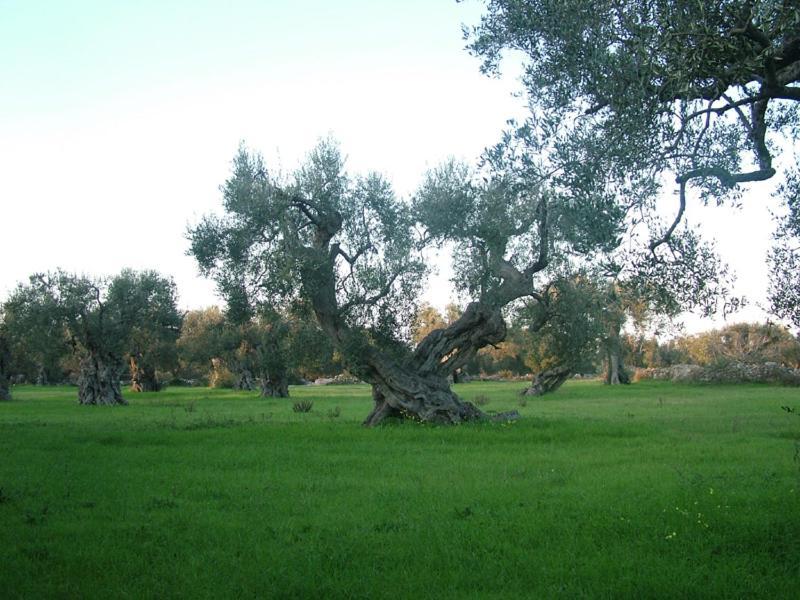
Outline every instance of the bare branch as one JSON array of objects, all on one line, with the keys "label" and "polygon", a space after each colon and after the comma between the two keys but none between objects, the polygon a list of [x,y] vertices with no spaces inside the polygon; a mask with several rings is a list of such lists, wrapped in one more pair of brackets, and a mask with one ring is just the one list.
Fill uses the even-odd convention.
[{"label": "bare branch", "polygon": [[650,251],[653,252],[659,246],[668,242],[678,225],[682,219],[686,205],[686,199],[685,194],[687,181],[680,181],[679,184],[680,185],[679,192],[680,201],[679,210],[673,222],[665,234],[660,238],[651,242],[649,246]]}]

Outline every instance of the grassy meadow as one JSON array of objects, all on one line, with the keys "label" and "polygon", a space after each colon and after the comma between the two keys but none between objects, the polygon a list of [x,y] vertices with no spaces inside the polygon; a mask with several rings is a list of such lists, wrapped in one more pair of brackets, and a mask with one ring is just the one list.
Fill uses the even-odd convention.
[{"label": "grassy meadow", "polygon": [[[551,397],[519,403],[519,383],[471,383],[456,387],[462,397],[488,396],[484,411],[519,409],[523,418],[512,424],[475,424],[444,428],[404,423],[368,430],[359,425],[371,406],[368,386],[296,387],[291,400],[258,398],[255,393],[175,387],[155,394],[126,394],[129,407],[78,407],[74,387],[16,387],[13,402],[0,403],[0,598],[502,598],[661,597],[800,598],[800,391],[767,386],[685,386],[649,381],[613,389],[593,381],[571,381]],[[313,399],[311,413],[292,413],[292,400]]]}]

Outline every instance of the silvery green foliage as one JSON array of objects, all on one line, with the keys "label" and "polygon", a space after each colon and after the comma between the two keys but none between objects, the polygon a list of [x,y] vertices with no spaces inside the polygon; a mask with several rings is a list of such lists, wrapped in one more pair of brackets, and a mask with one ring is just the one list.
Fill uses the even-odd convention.
[{"label": "silvery green foliage", "polygon": [[410,207],[396,197],[389,183],[377,173],[354,177],[348,174],[337,143],[323,139],[309,155],[303,165],[286,178],[270,173],[261,156],[241,147],[233,163],[233,173],[222,188],[224,215],[206,217],[189,232],[191,250],[205,275],[213,277],[229,305],[229,312],[240,312],[242,320],[259,305],[275,307],[307,303],[317,295],[327,293],[331,275],[335,295],[321,299],[343,324],[370,329],[377,335],[397,336],[406,334],[401,324],[408,322],[425,273]]},{"label": "silvery green foliage", "polygon": [[795,328],[800,330],[800,171],[796,166],[787,178],[786,182],[778,192],[787,199],[785,212],[782,216],[779,227],[774,236],[774,245],[769,254],[769,263],[771,274],[769,293],[772,312],[779,317],[790,321]]},{"label": "silvery green foliage", "polygon": [[[800,12],[796,3],[776,0],[693,0],[615,1],[487,0],[485,14],[477,27],[464,31],[472,52],[483,60],[483,70],[491,74],[501,68],[503,59],[521,57],[532,116],[520,129],[527,128],[533,154],[546,162],[551,188],[580,202],[610,194],[627,199],[629,224],[647,231],[652,250],[635,261],[655,275],[678,270],[710,249],[682,227],[684,209],[695,193],[704,202],[738,204],[744,184],[766,180],[777,174],[773,159],[787,140],[796,140],[800,121]],[[776,311],[786,316],[797,299],[793,272],[783,271],[775,275],[773,295]],[[663,190],[676,192],[675,218],[664,221],[652,211]],[[797,253],[784,245],[776,256],[775,264],[796,265]],[[700,288],[703,270],[696,274],[684,269],[684,277],[698,276],[693,286]],[[791,193],[784,196],[791,212]]]}]

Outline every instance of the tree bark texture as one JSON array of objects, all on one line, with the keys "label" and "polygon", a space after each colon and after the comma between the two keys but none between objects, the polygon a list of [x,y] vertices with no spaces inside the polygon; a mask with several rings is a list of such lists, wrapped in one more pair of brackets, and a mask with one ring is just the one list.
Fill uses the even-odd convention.
[{"label": "tree bark texture", "polygon": [[11,376],[10,372],[11,366],[11,353],[7,343],[4,337],[0,336],[0,401],[6,401],[11,400],[11,384],[10,380]]},{"label": "tree bark texture", "polygon": [[481,420],[508,420],[518,418],[517,411],[495,415],[488,415],[469,402],[463,400],[451,390],[448,378],[452,372],[467,363],[481,347],[489,343],[497,343],[504,338],[506,329],[500,313],[490,310],[474,302],[467,309],[462,317],[445,329],[434,330],[421,342],[408,365],[393,360],[371,347],[364,348],[350,368],[352,374],[372,385],[374,407],[363,423],[367,426],[374,426],[391,417],[443,424],[452,424]]},{"label": "tree bark texture", "polygon": [[78,383],[79,404],[86,405],[123,405],[128,403],[122,398],[120,382],[120,367],[118,362],[109,357],[105,359],[95,354],[90,354],[81,361],[81,368]]},{"label": "tree bark texture", "polygon": [[530,396],[539,396],[553,392],[559,388],[572,374],[572,369],[568,366],[561,365],[550,368],[540,372],[535,375],[532,381],[531,386],[523,391],[523,395]]},{"label": "tree bark texture", "polygon": [[240,390],[251,391],[255,389],[255,379],[252,372],[246,368],[238,368],[234,375],[234,389]]},{"label": "tree bark texture", "polygon": [[284,398],[289,397],[288,380],[287,376],[268,376],[270,375],[259,378],[260,395],[263,397],[275,397]]},{"label": "tree bark texture", "polygon": [[427,422],[452,424],[485,419],[507,420],[520,417],[517,411],[501,415],[488,416],[471,403],[462,400],[451,390],[447,379],[456,370],[465,366],[482,347],[503,341],[507,331],[500,309],[511,299],[520,297],[527,289],[524,276],[516,271],[514,277],[504,275],[504,282],[493,303],[474,302],[468,305],[461,317],[444,329],[434,330],[422,340],[413,354],[405,360],[393,358],[369,342],[363,332],[352,329],[345,323],[337,301],[336,286],[336,255],[339,247],[330,241],[342,226],[341,216],[334,213],[315,217],[316,233],[312,247],[305,247],[301,270],[302,285],[309,298],[319,325],[331,339],[344,358],[349,371],[358,378],[372,385],[374,406],[364,423],[367,427],[377,425],[389,417],[407,418]]},{"label": "tree bark texture", "polygon": [[130,361],[131,392],[157,392],[163,388],[157,378],[155,366],[144,363],[141,359],[131,356]]}]

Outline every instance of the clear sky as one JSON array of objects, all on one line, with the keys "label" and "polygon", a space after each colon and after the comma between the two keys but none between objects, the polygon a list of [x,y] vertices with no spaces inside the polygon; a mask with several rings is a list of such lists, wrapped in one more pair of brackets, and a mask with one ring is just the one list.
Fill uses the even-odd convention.
[{"label": "clear sky", "polygon": [[[507,118],[522,114],[523,101],[511,93],[519,88],[512,74],[500,80],[481,76],[478,61],[464,52],[460,25],[477,21],[481,3],[448,0],[142,1],[104,0],[0,0],[0,299],[32,272],[59,268],[96,275],[113,274],[124,268],[153,268],[176,277],[183,307],[194,308],[215,302],[212,284],[199,278],[192,258],[186,257],[185,227],[220,204],[219,190],[240,140],[264,153],[269,162],[291,170],[319,137],[331,134],[340,140],[352,171],[377,170],[387,174],[401,194],[411,193],[424,171],[451,155],[470,160],[497,140]],[[689,208],[689,216],[719,238],[721,251],[738,268],[741,292],[762,303],[766,281],[763,257],[769,242],[768,193],[765,189],[748,198],[743,214]],[[449,292],[439,277],[428,297],[444,305]],[[742,317],[761,318],[755,311]]]}]

